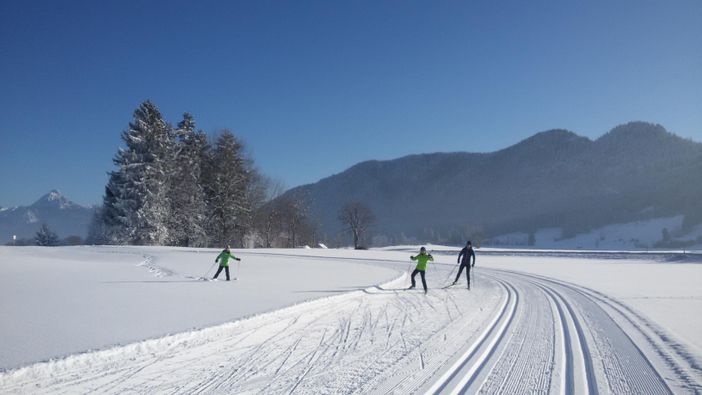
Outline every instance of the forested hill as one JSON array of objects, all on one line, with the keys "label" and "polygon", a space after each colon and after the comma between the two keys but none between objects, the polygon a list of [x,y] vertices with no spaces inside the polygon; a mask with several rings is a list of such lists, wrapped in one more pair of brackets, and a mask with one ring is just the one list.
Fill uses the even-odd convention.
[{"label": "forested hill", "polygon": [[617,127],[594,141],[565,130],[552,130],[539,133],[508,148],[493,153],[438,153],[406,156],[395,160],[362,162],[341,173],[285,192],[287,197],[303,197],[308,200],[312,214],[320,221],[321,231],[330,239],[336,238],[342,228],[337,219],[338,209],[347,202],[357,200],[369,206],[378,218],[373,232],[388,244],[414,238],[424,241],[459,243],[467,237],[488,237],[511,232],[529,232],[548,227],[561,227],[566,236],[612,224],[680,214],[685,215],[684,226],[691,226],[702,222],[702,144],[676,136],[657,124],[633,122]]}]

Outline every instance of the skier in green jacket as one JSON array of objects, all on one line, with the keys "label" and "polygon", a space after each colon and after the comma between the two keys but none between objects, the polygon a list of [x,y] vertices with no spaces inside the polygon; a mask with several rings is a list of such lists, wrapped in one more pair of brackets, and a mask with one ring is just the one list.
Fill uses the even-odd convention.
[{"label": "skier in green jacket", "polygon": [[416,256],[411,256],[410,259],[418,262],[416,267],[411,276],[411,285],[409,289],[415,288],[415,276],[419,273],[421,276],[425,294],[427,293],[427,286],[425,278],[425,273],[428,260],[429,261],[433,262],[433,258],[431,254],[427,254],[425,247],[420,247],[420,253]]},{"label": "skier in green jacket", "polygon": [[223,269],[225,269],[226,275],[226,280],[230,282],[230,276],[228,260],[231,258],[239,262],[241,259],[236,257],[232,254],[230,250],[230,246],[227,246],[216,258],[215,262],[219,262],[219,267],[216,273],[212,279],[216,279]]}]

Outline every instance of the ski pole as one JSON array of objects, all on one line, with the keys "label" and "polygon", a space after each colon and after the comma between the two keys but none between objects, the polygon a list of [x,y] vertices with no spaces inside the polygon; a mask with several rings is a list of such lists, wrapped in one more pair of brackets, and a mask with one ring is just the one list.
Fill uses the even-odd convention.
[{"label": "ski pole", "polygon": [[444,282],[445,283],[450,279],[453,273],[458,265],[454,265],[453,267],[447,276]]},{"label": "ski pole", "polygon": [[205,278],[207,278],[208,274],[217,263],[216,260],[209,268],[202,277]]},{"label": "ski pole", "polygon": [[[474,272],[472,272],[470,277],[472,283],[473,282],[474,284]],[[471,266],[468,268],[472,271],[473,271],[474,267],[475,266]],[[470,284],[469,285],[470,287]]]}]

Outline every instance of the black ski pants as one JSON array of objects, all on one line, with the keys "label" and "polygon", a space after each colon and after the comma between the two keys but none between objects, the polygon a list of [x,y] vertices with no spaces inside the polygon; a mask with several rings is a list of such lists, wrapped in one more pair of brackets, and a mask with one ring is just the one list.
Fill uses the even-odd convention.
[{"label": "black ski pants", "polygon": [[421,276],[422,283],[425,291],[427,291],[427,285],[425,279],[425,271],[416,269],[412,272],[411,277],[411,287],[415,287],[416,283],[415,282],[415,276],[419,273]]},{"label": "black ski pants", "polygon": [[219,267],[214,277],[215,280],[224,268],[225,269],[227,282],[228,280],[229,282],[230,278],[229,266],[219,266]]},{"label": "black ski pants", "polygon": [[454,283],[458,282],[459,279],[462,272],[464,268],[466,269],[466,273],[467,283],[468,287],[470,287],[470,270],[471,268],[469,263],[461,263],[458,273],[454,282]]}]

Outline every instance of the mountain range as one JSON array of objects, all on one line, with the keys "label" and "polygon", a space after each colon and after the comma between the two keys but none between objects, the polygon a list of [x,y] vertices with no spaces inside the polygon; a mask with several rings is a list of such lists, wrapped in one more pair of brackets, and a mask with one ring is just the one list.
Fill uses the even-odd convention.
[{"label": "mountain range", "polygon": [[487,153],[454,152],[412,155],[392,160],[362,162],[336,175],[289,190],[283,196],[305,199],[327,239],[341,238],[342,226],[336,217],[340,206],[351,201],[359,201],[371,208],[377,218],[373,232],[377,244],[393,244],[412,240],[458,244],[471,237],[485,239],[513,232],[534,232],[546,228],[560,228],[564,238],[612,224],[683,215],[683,228],[690,228],[702,222],[702,144],[670,133],[661,125],[642,122],[631,122],[617,127],[594,141],[566,130],[551,130],[539,133],[503,150]]},{"label": "mountain range", "polygon": [[70,236],[79,236],[84,239],[87,235],[88,229],[93,213],[93,209],[82,206],[70,201],[58,191],[52,190],[29,206],[0,209],[0,244],[4,244],[12,240],[13,234],[19,239],[32,239],[39,229],[42,223],[46,223],[61,239]]}]

